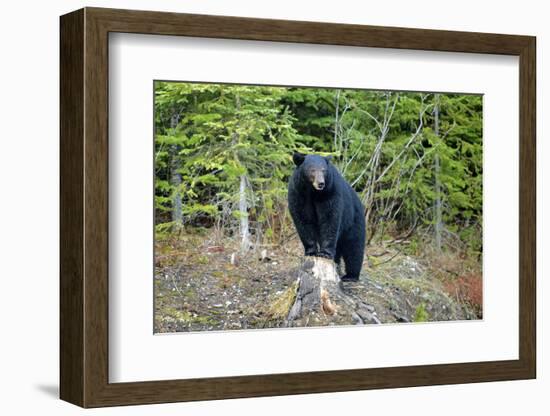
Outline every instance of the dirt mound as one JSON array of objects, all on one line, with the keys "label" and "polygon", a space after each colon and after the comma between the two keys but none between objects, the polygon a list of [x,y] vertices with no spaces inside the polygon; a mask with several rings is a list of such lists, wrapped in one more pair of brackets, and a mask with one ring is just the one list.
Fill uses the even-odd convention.
[{"label": "dirt mound", "polygon": [[[198,240],[189,235],[178,240],[177,244],[160,243],[156,250],[155,287],[155,332],[177,332],[269,328],[285,326],[285,317],[296,296],[296,274],[301,262],[300,247],[290,245],[283,248],[265,249],[242,256],[230,245],[212,244],[201,238],[202,244],[197,244]],[[394,251],[389,251],[383,255],[371,258],[365,262],[360,281],[355,283],[340,283],[340,289],[352,302],[340,302],[337,313],[332,316],[321,316],[318,322],[310,325],[349,325],[477,319],[473,309],[450,295],[441,279],[434,277],[427,264],[421,259]]]}]

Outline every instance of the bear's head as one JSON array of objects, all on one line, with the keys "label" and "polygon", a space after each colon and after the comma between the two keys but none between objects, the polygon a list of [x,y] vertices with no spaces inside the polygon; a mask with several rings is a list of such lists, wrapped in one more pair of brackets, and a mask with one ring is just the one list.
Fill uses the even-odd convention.
[{"label": "bear's head", "polygon": [[295,164],[300,170],[304,179],[317,191],[322,191],[328,188],[331,183],[331,172],[330,170],[331,166],[330,162],[331,156],[325,157],[317,155],[307,155],[296,152],[293,156],[293,160]]}]

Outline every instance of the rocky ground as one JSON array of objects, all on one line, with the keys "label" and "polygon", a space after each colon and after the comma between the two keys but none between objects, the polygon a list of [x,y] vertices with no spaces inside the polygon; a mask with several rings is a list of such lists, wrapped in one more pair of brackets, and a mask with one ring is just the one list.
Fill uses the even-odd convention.
[{"label": "rocky ground", "polygon": [[[155,332],[176,332],[268,328],[284,326],[286,314],[293,301],[296,287],[296,271],[301,263],[301,247],[299,241],[293,240],[281,247],[265,247],[242,257],[232,242],[218,243],[202,235],[182,235],[177,239],[157,243],[155,253]],[[356,309],[349,316],[341,315],[331,318],[331,325],[371,324],[476,319],[481,315],[458,295],[451,291],[442,274],[448,274],[451,279],[456,272],[442,272],[440,265],[436,274],[432,264],[423,259],[402,253],[399,248],[368,247],[360,282],[343,284],[342,290],[355,300]]]}]

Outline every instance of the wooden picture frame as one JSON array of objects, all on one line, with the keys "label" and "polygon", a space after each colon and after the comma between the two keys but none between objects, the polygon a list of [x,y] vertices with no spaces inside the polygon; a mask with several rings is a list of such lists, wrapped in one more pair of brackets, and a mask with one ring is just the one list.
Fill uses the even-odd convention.
[{"label": "wooden picture frame", "polygon": [[[60,63],[61,67],[60,120],[61,147],[60,210],[60,395],[62,399],[83,407],[92,407],[312,393],[536,378],[536,215],[535,86],[536,42],[535,37],[337,24],[92,8],[86,8],[61,16]],[[110,32],[305,43],[421,50],[511,55],[519,57],[520,78],[519,105],[519,159],[520,163],[519,200],[519,360],[514,360],[297,373],[122,383],[109,383],[108,372],[108,116],[108,36]]]}]

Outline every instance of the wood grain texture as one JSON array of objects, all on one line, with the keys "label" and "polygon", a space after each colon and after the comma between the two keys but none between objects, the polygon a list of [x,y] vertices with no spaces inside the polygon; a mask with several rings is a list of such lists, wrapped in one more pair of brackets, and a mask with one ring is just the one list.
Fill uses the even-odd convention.
[{"label": "wood grain texture", "polygon": [[[90,407],[312,393],[533,378],[536,374],[535,295],[535,104],[535,38],[506,35],[303,22],[106,9],[86,8],[61,17],[61,312],[61,398],[84,407]],[[108,383],[108,36],[108,32],[118,32],[234,39],[460,52],[515,55],[520,57],[520,190],[520,267],[519,274],[520,296],[520,356],[518,360],[351,370],[127,383]]]},{"label": "wood grain texture", "polygon": [[108,33],[101,26],[101,22],[85,10],[85,46],[84,57],[86,64],[84,69],[85,89],[84,95],[85,99],[84,153],[85,165],[84,182],[85,186],[84,207],[85,253],[84,260],[85,320],[84,324],[86,340],[85,345],[85,356],[86,370],[84,380],[85,407],[97,401],[108,379]]},{"label": "wood grain texture", "polygon": [[519,197],[519,234],[520,238],[519,251],[519,293],[520,317],[519,321],[520,353],[520,359],[528,370],[532,378],[536,378],[536,42],[535,37],[531,39],[520,54],[520,101],[519,105],[520,123],[519,135],[520,139],[519,148],[520,166]]},{"label": "wood grain texture", "polygon": [[529,37],[525,36],[419,29],[312,22],[187,14],[161,12],[120,10],[114,9],[86,8],[87,13],[103,23],[105,30],[118,32],[217,38],[254,40],[371,47],[496,54],[518,54],[529,43]]},{"label": "wood grain texture", "polygon": [[84,343],[84,322],[83,307],[84,301],[83,278],[84,233],[83,222],[83,205],[84,187],[83,180],[84,164],[83,151],[84,113],[84,80],[83,76],[84,62],[83,56],[84,46],[84,11],[78,11],[61,19],[60,26],[61,35],[60,40],[60,398],[79,405],[84,405],[83,380],[85,370],[83,357]]}]

